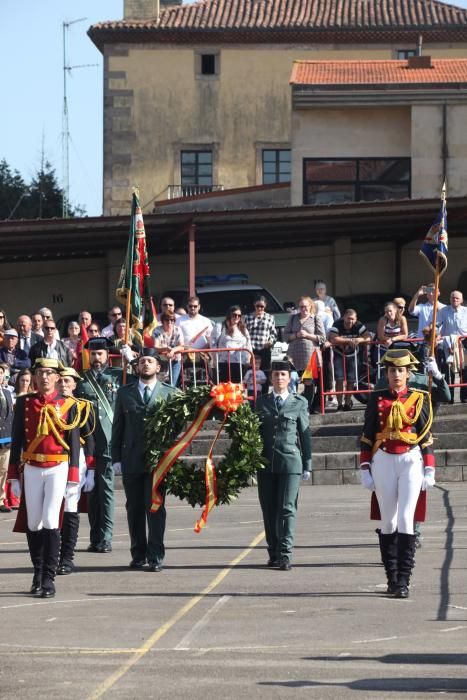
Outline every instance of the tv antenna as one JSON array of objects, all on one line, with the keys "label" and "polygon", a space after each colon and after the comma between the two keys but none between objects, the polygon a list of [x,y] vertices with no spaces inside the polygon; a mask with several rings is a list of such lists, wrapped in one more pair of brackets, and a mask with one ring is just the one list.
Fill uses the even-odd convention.
[{"label": "tv antenna", "polygon": [[64,219],[69,217],[70,188],[69,157],[69,143],[70,139],[68,106],[67,95],[67,78],[71,71],[76,69],[92,67],[97,67],[99,64],[68,65],[66,48],[66,42],[67,32],[72,25],[81,22],[86,21],[86,17],[62,23],[63,39],[63,103],[62,126],[62,172],[63,184],[62,215]]}]

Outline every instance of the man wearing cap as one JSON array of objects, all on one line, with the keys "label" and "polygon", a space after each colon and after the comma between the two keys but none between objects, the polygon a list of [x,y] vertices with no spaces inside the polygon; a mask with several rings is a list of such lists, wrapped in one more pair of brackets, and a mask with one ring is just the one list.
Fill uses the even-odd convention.
[{"label": "man wearing cap", "polygon": [[381,530],[380,543],[388,584],[387,592],[398,598],[407,598],[409,594],[408,586],[414,565],[416,538],[414,531],[414,520],[423,521],[425,516],[426,489],[434,486],[435,462],[433,448],[433,440],[430,430],[433,418],[430,395],[424,391],[412,388],[408,384],[411,370],[419,361],[407,350],[388,350],[381,360],[386,370],[388,388],[375,391],[370,397],[365,414],[365,420],[361,443],[360,465],[362,486],[375,492],[377,503],[373,503],[372,516],[381,520]]},{"label": "man wearing cap", "polygon": [[[63,518],[61,530],[61,542],[59,564],[57,572],[60,575],[67,575],[72,573],[74,569],[74,553],[77,541],[79,528],[79,505],[82,492],[88,493],[93,490],[95,481],[94,474],[95,463],[94,452],[94,439],[92,434],[95,422],[93,406],[91,402],[81,399],[79,405],[81,414],[80,431],[79,482],[68,485],[66,491]],[[59,387],[63,396],[72,398],[78,382],[82,380],[80,376],[73,368],[65,368],[60,371]]]},{"label": "man wearing cap", "polygon": [[15,379],[20,370],[29,368],[31,366],[31,362],[26,352],[21,349],[18,344],[18,333],[14,328],[3,330],[3,347],[0,347],[0,362],[8,364],[10,371],[10,384],[14,385]]},{"label": "man wearing cap", "polygon": [[[95,446],[95,487],[88,495],[88,514],[90,525],[90,543],[87,551],[105,553],[112,551],[112,542],[114,515],[114,478],[111,459],[111,442],[115,403],[118,390],[122,384],[122,369],[109,366],[109,351],[112,347],[111,341],[105,337],[91,338],[84,347],[89,350],[90,369],[84,372],[83,379],[79,384],[75,393],[77,399],[86,399],[92,402],[96,421],[94,434]],[[133,376],[127,375],[127,382],[133,381]]]},{"label": "man wearing cap", "polygon": [[34,575],[31,592],[41,597],[48,598],[55,595],[54,579],[58,563],[60,544],[60,512],[67,485],[78,481],[79,439],[80,414],[75,400],[61,395],[56,388],[60,366],[57,360],[39,358],[33,367],[36,393],[19,396],[16,403],[13,424],[11,449],[8,476],[14,495],[20,496],[22,476],[24,495],[18,516],[16,527],[20,532],[20,522],[25,506],[27,517],[27,536],[30,554],[34,569]]},{"label": "man wearing cap", "polygon": [[288,393],[291,367],[287,361],[276,361],[271,364],[271,379],[273,392],[258,398],[255,410],[261,422],[261,435],[263,443],[263,454],[266,459],[266,468],[258,470],[257,474],[259,499],[263,515],[269,558],[267,565],[285,571],[290,570],[293,546],[300,479],[310,480],[312,465],[311,434],[309,424],[308,401],[300,395]]},{"label": "man wearing cap", "polygon": [[112,459],[115,475],[121,474],[125,491],[127,516],[130,537],[131,559],[130,568],[141,569],[147,561],[151,572],[161,572],[165,553],[164,538],[166,517],[165,502],[156,511],[151,513],[152,477],[145,452],[144,423],[148,411],[156,403],[161,403],[176,391],[173,387],[158,380],[157,376],[161,369],[161,361],[154,348],[144,348],[138,360],[138,382],[118,389],[112,435]]}]

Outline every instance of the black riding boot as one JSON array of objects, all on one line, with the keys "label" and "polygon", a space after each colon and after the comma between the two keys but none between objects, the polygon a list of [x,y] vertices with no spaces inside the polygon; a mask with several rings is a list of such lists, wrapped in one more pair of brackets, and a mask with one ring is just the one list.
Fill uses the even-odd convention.
[{"label": "black riding boot", "polygon": [[34,570],[34,573],[30,593],[35,594],[41,593],[42,589],[43,554],[43,530],[35,531],[27,530],[27,539],[30,555]]},{"label": "black riding boot", "polygon": [[398,589],[398,533],[396,532],[389,534],[379,533],[381,555],[386,574],[388,586],[386,592],[389,594],[395,594]]},{"label": "black riding boot", "polygon": [[73,563],[75,546],[77,542],[79,526],[79,514],[72,512],[64,512],[63,517],[63,522],[61,532],[61,541],[60,560],[57,574],[62,575],[66,575],[72,573],[74,567]]},{"label": "black riding boot", "polygon": [[54,582],[56,571],[58,566],[60,549],[60,529],[47,529],[43,528],[44,544],[43,566],[42,583],[42,590],[41,597],[47,598],[55,596],[55,589]]},{"label": "black riding boot", "polygon": [[397,590],[395,594],[395,598],[409,598],[409,587],[410,577],[414,566],[414,562],[416,543],[416,536],[411,534],[399,533],[397,540],[398,577],[398,581]]}]

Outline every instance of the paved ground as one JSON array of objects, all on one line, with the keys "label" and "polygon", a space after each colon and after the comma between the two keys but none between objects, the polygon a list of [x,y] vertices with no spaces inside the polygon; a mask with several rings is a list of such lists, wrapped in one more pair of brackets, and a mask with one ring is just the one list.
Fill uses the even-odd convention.
[{"label": "paved ground", "polygon": [[368,520],[368,495],[359,487],[314,487],[306,485],[302,488],[294,567],[290,573],[267,569],[261,521],[255,489],[246,490],[235,504],[214,510],[208,528],[198,536],[192,532],[196,512],[174,499],[169,504],[166,569],[160,574],[127,570],[129,559],[122,491],[118,495],[114,552],[106,555],[86,554],[87,530],[84,519],[77,557],[79,569],[73,576],[58,577],[58,595],[53,601],[38,601],[24,593],[32,580],[24,536],[11,533],[12,516],[0,516],[0,697],[5,700],[31,698],[154,698],[189,699],[223,698],[399,698],[456,697],[467,692],[467,483],[438,487],[430,495],[430,518],[424,529],[423,547],[417,554],[417,564],[409,601],[387,599],[372,525]]}]

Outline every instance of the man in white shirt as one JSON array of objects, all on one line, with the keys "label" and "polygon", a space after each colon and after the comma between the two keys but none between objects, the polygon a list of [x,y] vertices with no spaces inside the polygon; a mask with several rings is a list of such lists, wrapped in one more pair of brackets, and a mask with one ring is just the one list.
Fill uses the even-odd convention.
[{"label": "man in white shirt", "polygon": [[208,348],[210,344],[210,339],[213,329],[213,325],[210,319],[200,314],[200,301],[198,297],[194,296],[188,299],[187,308],[188,306],[188,314],[177,319],[177,323],[182,333],[185,346],[189,348],[201,349]]},{"label": "man in white shirt", "polygon": [[104,337],[109,338],[114,335],[114,325],[122,316],[122,311],[119,306],[113,306],[108,312],[108,316],[109,324],[103,328],[101,332],[101,336]]},{"label": "man in white shirt", "polygon": [[[432,323],[435,294],[435,288],[433,284],[422,285],[417,291],[411,300],[408,309],[410,314],[418,318],[418,322],[417,337],[422,338],[423,336],[423,329],[429,326]],[[445,305],[438,301],[437,308],[437,325],[439,325],[439,318],[438,314]],[[421,304],[418,304],[418,300],[421,295],[426,295],[427,301]],[[438,291],[438,298],[439,296],[439,289]]]},{"label": "man in white shirt", "polygon": [[[451,364],[450,357],[454,358],[455,354],[459,351],[459,362],[461,379],[462,383],[467,383],[467,370],[462,356],[467,350],[467,338],[465,338],[459,343],[459,336],[467,336],[467,307],[463,306],[463,294],[458,290],[453,290],[450,296],[450,305],[444,307],[439,314],[440,333],[444,341],[445,351],[448,356],[448,364]],[[462,403],[467,403],[467,387],[463,386],[460,389],[460,399]],[[453,389],[451,389],[452,400],[454,396]],[[454,381],[454,375],[449,378]]]}]

